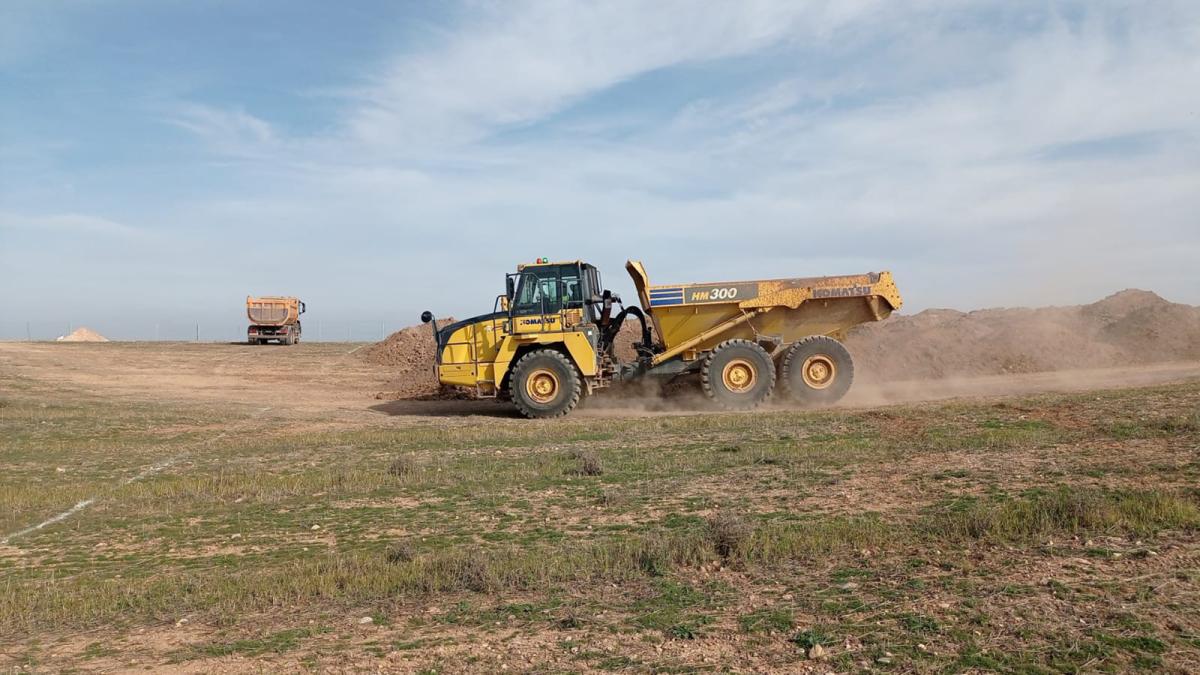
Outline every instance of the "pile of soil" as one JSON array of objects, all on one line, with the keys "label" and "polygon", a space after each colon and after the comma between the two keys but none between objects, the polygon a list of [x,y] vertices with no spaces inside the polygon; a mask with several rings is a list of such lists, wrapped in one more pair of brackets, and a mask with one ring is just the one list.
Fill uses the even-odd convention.
[{"label": "pile of soil", "polygon": [[[435,346],[432,328],[424,323],[402,329],[390,335],[384,340],[364,348],[359,353],[364,361],[370,364],[387,367],[391,377],[377,397],[391,399],[435,399],[458,398],[464,394],[461,390],[441,386],[434,372]],[[632,344],[641,340],[640,323],[634,318],[629,318],[622,326],[615,340],[617,357],[623,361],[632,361],[636,356]],[[452,317],[438,320],[438,326],[446,326],[455,321]]]},{"label": "pile of soil", "polygon": [[[1200,307],[1172,303],[1149,291],[1125,290],[1092,304],[1066,307],[986,309],[968,312],[935,308],[912,315],[894,315],[885,321],[861,325],[850,332],[846,342],[854,358],[857,382],[882,382],[1042,372],[1200,360]],[[368,363],[387,367],[390,377],[380,398],[452,398],[464,395],[457,389],[440,387],[434,372],[435,347],[431,328],[425,324],[403,329],[359,352]],[[640,339],[640,324],[632,318],[625,322],[617,338],[618,358],[628,362],[635,357],[632,344]],[[447,325],[454,319],[444,319],[438,325]]]},{"label": "pile of soil", "polygon": [[66,342],[108,342],[109,340],[104,336],[86,327],[80,327],[68,335],[64,336],[59,336],[55,341]]},{"label": "pile of soil", "polygon": [[863,325],[851,330],[846,342],[856,362],[856,379],[879,382],[1111,367],[1200,359],[1200,307],[1172,303],[1151,292],[1131,289],[1117,293],[1095,303],[1080,306],[978,310],[969,312],[941,309],[927,310],[911,316],[895,315],[882,322]]},{"label": "pile of soil", "polygon": [[[377,398],[399,399],[452,397],[452,391],[441,387],[434,372],[435,360],[435,344],[432,327],[426,324],[417,324],[393,333],[383,340],[360,350],[361,358],[368,363],[387,367],[392,377],[384,386],[387,391],[377,394]],[[438,320],[438,326],[445,326],[455,322],[453,317]]]},{"label": "pile of soil", "polygon": [[[617,359],[622,362],[632,362],[638,357],[633,347],[634,342],[642,342],[641,324],[636,317],[629,316],[623,323],[614,340],[614,349]],[[654,327],[650,324],[652,340],[654,339]]]}]

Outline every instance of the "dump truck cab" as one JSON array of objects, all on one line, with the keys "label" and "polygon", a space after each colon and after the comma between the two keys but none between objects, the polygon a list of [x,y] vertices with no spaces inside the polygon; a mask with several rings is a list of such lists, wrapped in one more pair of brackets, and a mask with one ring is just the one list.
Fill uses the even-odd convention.
[{"label": "dump truck cab", "polygon": [[429,311],[422,315],[422,320],[433,323],[437,350],[435,369],[442,384],[471,388],[478,397],[511,397],[523,414],[531,417],[550,416],[571,410],[589,392],[608,383],[616,367],[600,326],[606,306],[611,308],[611,302],[606,302],[597,268],[582,261],[556,261],[539,259],[533,263],[519,265],[516,271],[505,276],[505,293],[497,298],[492,312],[440,327]]},{"label": "dump truck cab", "polygon": [[[595,266],[579,261],[565,262],[541,262],[519,265],[516,272],[506,276],[506,296],[511,315],[518,320],[515,326],[517,332],[528,332],[532,330],[541,330],[553,325],[561,318],[565,326],[582,324],[590,320],[594,323],[599,317],[594,315],[594,301],[600,297],[599,273]],[[546,319],[550,324],[540,323]]]},{"label": "dump truck cab", "polygon": [[[642,263],[630,260],[626,266],[643,306],[623,306],[620,297],[603,288],[598,268],[579,260],[560,262],[538,259],[505,276],[505,293],[497,297],[491,313],[439,327],[431,312],[424,312],[421,320],[432,323],[436,342],[436,372],[440,383],[473,389],[477,396],[511,398],[521,413],[529,417],[550,417],[568,413],[585,395],[616,382],[649,377],[675,378],[696,375],[706,396],[725,409],[747,409],[772,396],[777,380],[791,399],[803,404],[830,404],[845,395],[853,378],[853,362],[839,339],[853,325],[885,318],[902,303],[890,273],[727,282],[652,285]],[[639,320],[642,338],[633,345],[636,356],[631,362],[617,359],[613,343],[625,320]]]}]

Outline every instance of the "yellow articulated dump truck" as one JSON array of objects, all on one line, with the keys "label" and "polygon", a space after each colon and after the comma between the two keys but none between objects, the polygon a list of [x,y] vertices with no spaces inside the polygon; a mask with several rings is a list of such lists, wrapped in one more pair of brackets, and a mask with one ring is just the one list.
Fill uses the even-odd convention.
[{"label": "yellow articulated dump truck", "polygon": [[[566,415],[588,394],[613,384],[649,377],[697,379],[704,395],[726,409],[750,409],[767,400],[778,386],[788,398],[802,405],[826,405],[837,401],[849,390],[853,377],[853,360],[839,339],[853,325],[885,318],[903,303],[889,271],[857,275],[726,282],[651,285],[644,266],[636,260],[626,264],[642,305],[625,307],[618,296],[602,287],[598,269],[582,261],[556,262],[540,259],[506,276],[506,293],[496,299],[493,312],[440,327],[429,310],[421,318],[432,325],[436,341],[436,370],[440,383],[473,389],[477,396],[510,398],[523,415],[533,418]],[[613,342],[624,321],[638,320],[641,339],[633,344],[637,355],[631,363],[618,360]]]},{"label": "yellow articulated dump truck", "polygon": [[258,297],[248,296],[246,302],[247,313],[250,323],[247,332],[247,337],[250,344],[265,344],[269,341],[276,340],[281,344],[293,345],[299,342],[301,337],[301,328],[300,315],[305,312],[305,304],[295,297],[269,296]]}]

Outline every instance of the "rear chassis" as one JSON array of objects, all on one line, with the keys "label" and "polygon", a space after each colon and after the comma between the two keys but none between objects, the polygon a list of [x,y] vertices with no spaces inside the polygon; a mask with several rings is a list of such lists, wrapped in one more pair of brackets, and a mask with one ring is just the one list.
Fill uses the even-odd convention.
[{"label": "rear chassis", "polygon": [[263,344],[274,339],[281,344],[294,344],[300,342],[301,332],[301,327],[298,323],[285,325],[249,325],[247,333],[247,341],[251,344]]}]

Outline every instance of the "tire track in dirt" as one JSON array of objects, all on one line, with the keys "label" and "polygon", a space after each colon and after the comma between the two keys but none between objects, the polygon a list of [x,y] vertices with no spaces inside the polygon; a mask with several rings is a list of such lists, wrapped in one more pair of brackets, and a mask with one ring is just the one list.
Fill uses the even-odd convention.
[{"label": "tire track in dirt", "polygon": [[[226,430],[212,437],[183,446],[183,450],[173,456],[149,466],[133,476],[120,481],[106,492],[111,493],[117,489],[142,480],[161,472],[183,460],[195,450],[228,437],[235,430]],[[9,534],[0,539],[0,546],[6,546],[13,540],[66,520],[97,502],[104,495],[98,495],[78,502],[70,508],[36,524]],[[257,420],[273,408],[267,406],[245,420],[240,427]]]}]

